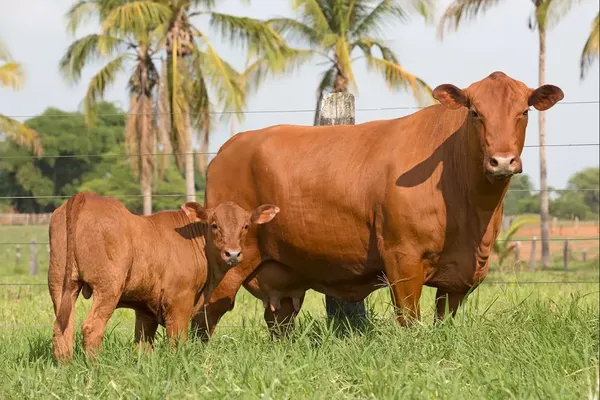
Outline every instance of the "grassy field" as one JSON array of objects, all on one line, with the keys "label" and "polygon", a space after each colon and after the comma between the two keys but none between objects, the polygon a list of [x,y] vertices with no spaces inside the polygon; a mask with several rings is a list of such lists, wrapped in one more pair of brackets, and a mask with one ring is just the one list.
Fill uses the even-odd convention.
[{"label": "grassy field", "polygon": [[[274,341],[269,339],[262,317],[262,304],[242,289],[233,311],[225,315],[209,344],[189,342],[172,352],[165,346],[163,329],[153,354],[138,353],[133,345],[133,311],[118,310],[109,323],[102,352],[97,362],[90,362],[82,355],[81,336],[78,332],[75,359],[67,366],[56,366],[51,355],[52,308],[46,285],[47,257],[45,245],[38,248],[39,275],[28,276],[29,245],[22,247],[21,265],[14,265],[14,248],[7,259],[0,259],[0,399],[86,398],[145,399],[167,398],[252,399],[262,398],[371,399],[500,399],[508,398],[579,399],[598,398],[599,274],[597,259],[584,263],[574,261],[566,273],[559,269],[529,273],[523,265],[490,274],[486,282],[474,292],[455,320],[433,327],[433,290],[427,289],[422,297],[423,323],[406,330],[395,324],[387,290],[378,290],[366,301],[373,314],[371,324],[363,332],[337,333],[324,321],[324,296],[309,291],[294,338]],[[47,241],[47,227],[0,227],[0,243],[12,242]],[[92,301],[80,299],[77,304],[77,323],[79,327]]]}]

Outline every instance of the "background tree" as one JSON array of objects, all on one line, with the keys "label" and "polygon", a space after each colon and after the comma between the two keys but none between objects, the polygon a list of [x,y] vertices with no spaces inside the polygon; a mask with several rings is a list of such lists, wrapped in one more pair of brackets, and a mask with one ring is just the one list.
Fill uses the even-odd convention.
[{"label": "background tree", "polygon": [[[297,15],[296,19],[284,18],[274,18],[266,22],[289,41],[297,41],[307,45],[308,50],[304,52],[296,52],[294,62],[299,65],[316,57],[321,59],[327,65],[317,89],[317,101],[314,123],[318,123],[318,111],[321,100],[324,95],[331,92],[357,91],[357,87],[353,71],[354,61],[364,58],[370,70],[375,72],[384,78],[389,88],[396,90],[410,89],[420,105],[432,103],[431,89],[423,80],[402,67],[398,57],[380,36],[387,24],[396,21],[405,21],[411,13],[417,12],[427,20],[432,8],[430,0],[415,0],[405,7],[392,0],[381,0],[375,3],[364,0],[294,0],[293,9]],[[250,82],[259,83],[267,76],[269,71],[263,59],[258,59],[248,69],[246,73]],[[362,52],[362,57],[352,57],[356,52]]]},{"label": "background tree", "polygon": [[[41,155],[42,151],[37,132],[21,123],[0,113],[0,135],[5,135],[20,144],[33,149],[35,155]],[[4,87],[15,90],[21,89],[24,79],[24,71],[22,65],[12,59],[12,56],[2,40],[0,40],[0,88]]]},{"label": "background tree", "polygon": [[191,22],[193,17],[205,17],[209,19],[210,26],[217,29],[226,40],[252,52],[265,54],[269,65],[273,67],[284,62],[287,55],[284,41],[279,35],[262,22],[252,18],[232,16],[214,11],[216,0],[154,0],[168,7],[169,13],[166,22],[158,28],[163,38],[167,56],[163,71],[163,79],[168,82],[167,89],[161,96],[160,103],[161,115],[169,116],[158,125],[163,132],[169,132],[171,145],[175,153],[178,166],[185,168],[187,201],[195,201],[195,179],[193,147],[194,132],[200,133],[200,145],[198,157],[200,171],[204,173],[207,163],[207,154],[209,147],[209,135],[214,123],[213,116],[215,110],[223,110],[222,121],[227,120],[233,113],[240,122],[243,116],[241,112],[246,104],[245,81],[240,73],[217,53],[208,35]]},{"label": "background tree", "polygon": [[[533,12],[529,19],[529,26],[531,30],[537,29],[539,41],[539,58],[538,71],[539,79],[538,86],[545,85],[546,45],[546,34],[548,30],[565,16],[576,1],[572,0],[532,0],[534,8]],[[540,213],[542,252],[542,268],[548,268],[550,263],[549,240],[549,228],[548,224],[549,214],[549,194],[547,182],[547,167],[545,147],[546,135],[545,112],[538,112],[539,122],[540,166]],[[503,1],[499,0],[454,0],[445,11],[441,18],[438,31],[441,39],[445,29],[456,30],[463,20],[473,19]]]},{"label": "background tree", "polygon": [[68,29],[73,32],[82,21],[96,16],[102,27],[101,34],[91,34],[77,40],[70,45],[60,62],[60,69],[67,80],[75,83],[79,82],[83,68],[98,59],[105,59],[109,60],[91,80],[84,101],[84,108],[88,125],[93,125],[97,112],[97,104],[104,96],[105,91],[128,66],[133,66],[128,87],[130,100],[128,117],[125,131],[127,150],[136,155],[131,157],[134,172],[139,178],[144,207],[142,212],[147,215],[152,213],[152,179],[154,168],[152,154],[157,151],[157,141],[154,108],[154,102],[159,80],[159,74],[153,58],[159,50],[159,37],[156,31],[158,23],[167,21],[169,9],[164,5],[150,1],[89,0],[76,3],[67,13]]},{"label": "background tree", "polygon": [[[33,151],[18,145],[12,140],[0,141],[0,153],[4,156],[0,161],[0,193],[4,196],[36,196],[31,199],[17,199],[7,200],[0,204],[0,209],[29,213],[51,212],[66,200],[64,199],[79,191],[89,190],[105,195],[118,197],[131,212],[143,213],[142,199],[139,195],[139,182],[135,176],[128,158],[121,155],[127,150],[123,134],[126,124],[126,115],[124,111],[109,103],[101,102],[98,106],[98,118],[88,134],[82,134],[87,128],[84,114],[80,112],[69,112],[49,107],[39,116],[29,119],[25,123],[28,127],[39,132],[40,141],[49,157],[33,158]],[[173,195],[181,192],[184,181],[174,165],[169,165],[160,178],[155,172],[155,184],[153,188],[156,193],[171,195],[155,197],[153,203],[155,210],[178,209],[183,199]],[[81,156],[81,154],[92,154],[95,156]],[[203,195],[201,190],[198,195]]]},{"label": "background tree", "polygon": [[595,18],[592,24],[590,34],[586,42],[582,51],[580,62],[581,79],[584,78],[588,68],[598,59],[600,52],[600,12]]}]

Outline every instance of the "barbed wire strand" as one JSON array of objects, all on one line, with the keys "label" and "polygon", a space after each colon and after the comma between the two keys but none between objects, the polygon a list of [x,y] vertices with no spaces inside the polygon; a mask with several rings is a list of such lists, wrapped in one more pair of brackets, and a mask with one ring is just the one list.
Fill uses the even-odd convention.
[{"label": "barbed wire strand", "polygon": [[[32,155],[0,156],[0,160],[17,159],[44,159],[83,158],[87,157],[91,158],[114,157],[130,157],[153,156],[161,156],[178,155],[183,156],[191,154],[194,155],[216,155],[218,152],[166,152],[160,153],[107,153],[103,154],[99,153],[93,154],[76,154],[54,155],[44,155],[38,156]],[[596,147],[600,146],[600,143],[560,143],[556,144],[547,144],[543,147],[590,147],[594,146]],[[537,144],[530,145],[525,145],[524,148],[539,148],[543,146]]]},{"label": "barbed wire strand", "polygon": [[[572,188],[556,189],[551,188],[547,189],[510,189],[506,192],[541,192],[545,191],[552,192],[600,192],[600,188]],[[34,199],[67,199],[73,196],[71,195],[40,195],[38,196],[0,196],[0,200]],[[135,194],[113,194],[105,196],[116,198],[158,197],[156,198],[165,197],[186,197],[188,194],[153,194],[149,195]]]},{"label": "barbed wire strand", "polygon": [[[569,237],[567,238],[550,238],[547,240],[552,241],[596,241],[600,240],[600,237]],[[26,242],[0,242],[0,246],[5,245],[29,245],[33,244],[38,245],[49,245],[50,243],[46,241],[42,242],[35,242],[30,241]],[[509,239],[496,239],[497,242],[527,242],[540,241],[540,238],[535,239],[531,238],[532,239],[518,239],[513,238]]]},{"label": "barbed wire strand", "polygon": [[[600,280],[595,281],[484,281],[479,284],[481,285],[486,284],[493,285],[508,284],[512,285],[513,284],[517,285],[526,284],[600,284]],[[0,287],[11,286],[23,287],[24,286],[48,286],[48,283],[0,283]]]},{"label": "barbed wire strand", "polygon": [[[233,111],[229,110],[219,111],[212,111],[208,114],[215,115],[242,114],[271,114],[294,113],[314,113],[316,108],[305,108],[307,109],[267,110],[247,110]],[[354,112],[369,112],[382,111],[405,110],[417,110],[426,108],[430,106],[393,106],[390,107],[356,108]],[[145,115],[199,115],[199,113],[171,112],[162,113],[158,112],[142,113],[116,112],[118,113],[103,113],[97,114],[98,117],[107,116],[117,116],[134,115],[138,116]],[[11,118],[24,118],[47,117],[81,117],[81,114],[71,113],[63,114],[50,114],[28,115],[11,115],[5,116]],[[564,101],[556,103],[556,105],[576,105],[599,104],[600,100],[583,100],[581,101]]]}]

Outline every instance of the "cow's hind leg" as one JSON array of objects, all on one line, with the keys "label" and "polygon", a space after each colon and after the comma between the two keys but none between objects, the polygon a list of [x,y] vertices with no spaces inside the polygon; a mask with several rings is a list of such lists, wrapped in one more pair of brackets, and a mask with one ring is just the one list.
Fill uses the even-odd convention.
[{"label": "cow's hind leg", "polygon": [[454,317],[460,305],[465,297],[465,293],[452,293],[438,288],[436,292],[435,305],[436,303],[436,312],[434,322],[439,323],[445,316],[447,310],[452,317]]},{"label": "cow's hind leg", "polygon": [[293,331],[295,323],[295,319],[300,310],[306,294],[302,294],[302,296],[293,298],[287,297],[279,299],[275,299],[267,304],[265,306],[264,318],[272,339],[289,335]]},{"label": "cow's hind leg", "polygon": [[158,322],[154,316],[144,311],[136,310],[135,313],[135,343],[142,347],[146,350],[152,350],[153,341],[158,327]]},{"label": "cow's hind leg", "polygon": [[92,305],[82,325],[83,339],[83,345],[87,355],[94,357],[100,349],[107,323],[116,308],[122,292],[111,286],[107,285],[101,288],[93,287],[93,300]]},{"label": "cow's hind leg", "polygon": [[385,266],[385,271],[395,308],[396,316],[398,323],[403,326],[407,326],[414,320],[420,320],[420,315],[419,302],[424,282],[424,278],[423,261],[417,257],[413,257],[404,252],[395,249],[386,251],[383,255],[383,259]]}]

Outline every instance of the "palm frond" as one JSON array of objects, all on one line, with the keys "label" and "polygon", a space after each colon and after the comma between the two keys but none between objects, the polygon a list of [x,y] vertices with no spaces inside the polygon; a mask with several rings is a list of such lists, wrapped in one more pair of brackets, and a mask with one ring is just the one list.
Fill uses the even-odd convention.
[{"label": "palm frond", "polygon": [[432,89],[421,79],[406,70],[395,60],[395,55],[392,59],[388,53],[389,49],[383,55],[389,59],[375,57],[367,54],[367,64],[369,68],[383,75],[388,87],[393,90],[405,90],[410,88],[417,102],[421,106],[431,105],[434,101],[432,93]]},{"label": "palm frond", "polygon": [[[207,45],[207,51],[203,52],[196,50],[193,59],[195,66],[193,67],[197,72],[201,69],[203,77],[210,83],[210,87],[214,90],[219,108],[232,111],[240,122],[243,118],[242,111],[246,104],[246,94],[244,90],[244,83],[243,76],[236,71],[231,65],[221,58],[213,47],[209,42],[205,42]],[[225,112],[222,116],[222,120],[228,120],[232,115]]]},{"label": "palm frond", "polygon": [[309,26],[299,21],[288,18],[273,18],[264,22],[289,40],[298,40],[305,41],[310,45],[317,45],[321,43],[323,39],[323,32],[320,32]]},{"label": "palm frond", "polygon": [[136,37],[146,37],[150,31],[161,25],[168,23],[171,18],[171,9],[166,5],[156,1],[148,0],[137,0],[124,3],[110,11],[102,23],[102,31],[114,36],[132,34]]},{"label": "palm frond", "polygon": [[600,50],[600,12],[595,18],[592,24],[590,34],[585,44],[581,55],[580,62],[581,79],[584,78],[588,68],[599,58]]},{"label": "palm frond", "polygon": [[24,84],[25,74],[23,68],[21,64],[13,61],[0,65],[0,85],[15,90],[20,90]]},{"label": "palm frond", "polygon": [[311,61],[316,54],[311,50],[297,49],[286,47],[281,49],[282,54],[281,59],[279,64],[275,64],[265,57],[259,57],[252,62],[241,75],[244,83],[244,89],[248,94],[256,92],[265,80],[269,77],[273,77],[292,73],[303,64]]},{"label": "palm frond", "polygon": [[[210,26],[219,30],[224,39],[235,45],[241,45],[241,47],[248,50],[250,56],[261,54],[268,58],[271,62],[275,63],[280,62],[281,56],[281,48],[286,46],[285,41],[273,27],[260,21],[246,17],[240,17],[217,13],[211,13]],[[202,37],[206,40],[206,35]]]},{"label": "palm frond", "polygon": [[124,42],[112,36],[95,34],[90,34],[73,42],[69,47],[59,62],[59,69],[64,78],[70,83],[74,84],[79,82],[83,68],[88,64],[103,58],[108,57],[115,53]]},{"label": "palm frond", "polygon": [[24,124],[1,114],[0,115],[0,134],[6,135],[8,137],[16,143],[27,148],[31,149],[34,155],[40,156],[44,153],[40,142],[38,133]]},{"label": "palm frond", "polygon": [[450,4],[443,14],[438,25],[438,37],[443,40],[444,31],[456,31],[462,21],[466,21],[473,20],[477,17],[482,15],[490,9],[499,4],[503,3],[503,0],[456,0]]},{"label": "palm frond", "polygon": [[293,5],[294,11],[300,11],[304,22],[307,26],[311,26],[315,31],[324,33],[325,32],[331,31],[330,22],[327,17],[325,9],[328,5],[324,2],[316,0],[294,0]]},{"label": "palm frond", "polygon": [[383,33],[389,27],[388,23],[395,21],[403,21],[407,20],[410,14],[415,12],[421,15],[428,21],[433,14],[434,6],[432,0],[414,0],[407,7],[406,4],[400,5],[397,1],[391,0],[381,0],[372,10],[361,18],[352,30],[353,37],[358,39],[364,36],[370,36]]},{"label": "palm frond", "polygon": [[93,17],[97,17],[99,13],[99,5],[97,0],[80,0],[73,4],[65,15],[67,22],[67,32],[72,35],[74,35],[79,27],[91,21]]},{"label": "palm frond", "polygon": [[581,2],[581,0],[543,0],[537,8],[535,12],[537,26],[540,29],[548,30],[554,27],[563,17],[567,15],[570,10]]},{"label": "palm frond", "polygon": [[96,74],[91,78],[84,100],[84,106],[86,122],[91,127],[95,121],[97,108],[98,103],[101,101],[108,86],[114,83],[117,77],[118,73],[123,71],[125,64],[128,59],[127,54],[121,54],[109,62]]}]

